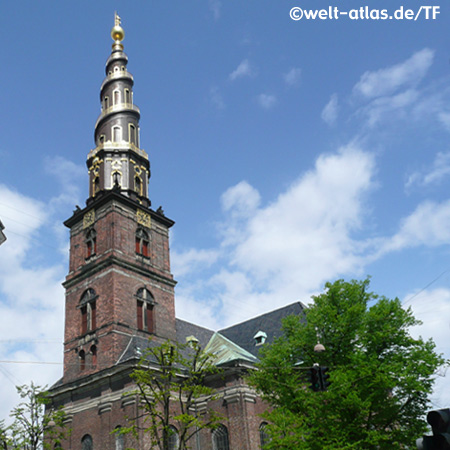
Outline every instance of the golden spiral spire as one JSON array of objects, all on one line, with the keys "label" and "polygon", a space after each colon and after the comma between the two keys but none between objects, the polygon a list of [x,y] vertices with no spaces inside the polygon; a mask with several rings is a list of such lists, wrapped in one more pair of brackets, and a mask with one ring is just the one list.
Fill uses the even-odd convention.
[{"label": "golden spiral spire", "polygon": [[123,40],[125,36],[125,32],[121,26],[121,19],[119,15],[115,11],[115,24],[111,31],[111,36],[112,38],[115,42],[115,44],[120,44],[122,40]]}]

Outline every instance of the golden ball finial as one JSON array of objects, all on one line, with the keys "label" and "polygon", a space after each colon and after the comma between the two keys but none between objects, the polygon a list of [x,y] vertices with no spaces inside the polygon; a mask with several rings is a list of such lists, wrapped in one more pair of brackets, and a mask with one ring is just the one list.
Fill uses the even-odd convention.
[{"label": "golden ball finial", "polygon": [[112,29],[111,32],[111,36],[113,40],[117,43],[123,40],[125,36],[125,32],[121,26],[121,20],[116,11],[115,16],[115,25]]}]

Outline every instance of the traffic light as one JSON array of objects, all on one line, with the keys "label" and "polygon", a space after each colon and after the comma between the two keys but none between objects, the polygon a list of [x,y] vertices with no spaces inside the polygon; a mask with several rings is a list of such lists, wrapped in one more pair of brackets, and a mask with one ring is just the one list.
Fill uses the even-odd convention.
[{"label": "traffic light", "polygon": [[310,389],[311,389],[316,392],[321,390],[320,373],[320,367],[317,365],[315,365],[309,369],[309,371]]},{"label": "traffic light", "polygon": [[327,372],[329,371],[328,367],[320,367],[320,378],[321,390],[325,392],[330,384],[330,383],[328,380],[330,376]]},{"label": "traffic light", "polygon": [[427,414],[427,422],[432,426],[433,436],[425,436],[421,439],[418,439],[416,443],[418,450],[450,450],[450,408],[431,411]]}]

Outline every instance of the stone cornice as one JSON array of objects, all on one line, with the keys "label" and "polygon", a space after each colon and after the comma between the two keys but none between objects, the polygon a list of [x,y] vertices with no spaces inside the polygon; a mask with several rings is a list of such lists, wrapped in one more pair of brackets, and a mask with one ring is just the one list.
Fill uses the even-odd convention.
[{"label": "stone cornice", "polygon": [[78,273],[72,275],[63,282],[63,286],[67,289],[75,285],[81,281],[97,273],[102,271],[111,266],[117,266],[123,269],[129,270],[140,275],[147,277],[151,276],[152,279],[169,285],[173,287],[178,283],[171,278],[162,275],[152,270],[147,266],[143,267],[139,264],[135,264],[113,255],[111,255],[102,260],[96,260],[83,266]]},{"label": "stone cornice", "polygon": [[93,199],[88,199],[87,206],[74,212],[72,216],[63,223],[67,228],[72,228],[74,225],[83,220],[83,216],[89,211],[93,209],[98,208],[111,201],[116,200],[131,208],[132,210],[143,209],[147,211],[151,215],[152,219],[170,228],[176,223],[167,217],[149,208],[145,208],[139,203],[114,190],[105,190],[100,193]]}]

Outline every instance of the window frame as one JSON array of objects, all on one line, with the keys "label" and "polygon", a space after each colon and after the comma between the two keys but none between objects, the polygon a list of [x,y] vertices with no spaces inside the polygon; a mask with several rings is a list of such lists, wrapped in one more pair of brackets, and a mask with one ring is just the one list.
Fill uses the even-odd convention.
[{"label": "window frame", "polygon": [[81,336],[92,332],[97,328],[97,320],[96,301],[98,296],[92,288],[87,288],[84,292],[80,300],[79,308],[81,312]]},{"label": "window frame", "polygon": [[135,253],[142,256],[146,258],[150,258],[150,234],[145,230],[141,227],[138,227],[135,234]]},{"label": "window frame", "polygon": [[153,295],[147,288],[143,287],[144,288],[139,288],[135,295],[136,300],[137,314],[137,329],[141,331],[145,331],[152,334],[155,332],[155,328],[154,307],[156,303]]},{"label": "window frame", "polygon": [[221,424],[212,432],[212,436],[213,450],[230,450],[228,429],[225,425]]}]

